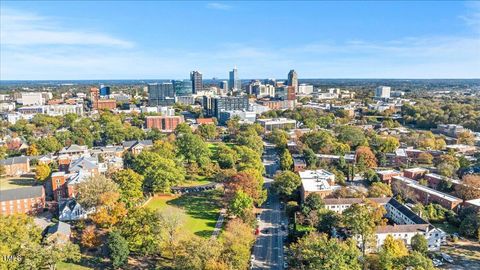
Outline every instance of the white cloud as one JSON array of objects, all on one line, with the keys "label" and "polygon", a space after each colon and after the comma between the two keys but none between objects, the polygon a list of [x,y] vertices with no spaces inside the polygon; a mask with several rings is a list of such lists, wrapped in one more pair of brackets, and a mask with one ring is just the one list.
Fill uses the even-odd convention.
[{"label": "white cloud", "polygon": [[228,70],[237,64],[241,78],[261,78],[270,77],[285,78],[287,71],[294,67],[302,78],[480,78],[480,35],[466,36],[438,36],[406,37],[393,40],[377,41],[357,39],[342,42],[327,40],[287,47],[273,39],[271,44],[259,42],[249,44],[241,43],[228,43],[213,45],[206,49],[185,50],[174,48],[161,48],[132,50],[133,43],[104,33],[82,29],[66,29],[56,19],[2,8],[0,29],[1,37],[0,79],[116,79],[137,78],[141,79],[158,78],[187,78],[190,70],[198,69],[204,72],[206,78],[216,76],[226,79]]},{"label": "white cloud", "polygon": [[212,2],[207,4],[207,8],[221,10],[229,10],[233,7],[231,5],[223,4],[225,3]]},{"label": "white cloud", "polygon": [[0,12],[0,41],[3,46],[16,45],[26,46],[43,45],[90,45],[129,48],[133,47],[133,43],[129,41],[123,40],[103,33],[99,33],[95,31],[75,30],[67,30],[62,27],[52,18],[40,16],[36,14],[22,12],[7,8],[2,8]]}]

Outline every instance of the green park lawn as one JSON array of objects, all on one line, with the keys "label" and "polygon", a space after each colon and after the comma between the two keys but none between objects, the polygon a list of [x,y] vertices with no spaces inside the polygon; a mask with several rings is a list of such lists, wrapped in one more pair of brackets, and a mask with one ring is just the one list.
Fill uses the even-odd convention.
[{"label": "green park lawn", "polygon": [[450,224],[447,222],[436,222],[438,223],[432,222],[432,225],[441,229],[446,232],[446,233],[452,235],[450,234],[459,233],[459,228]]},{"label": "green park lawn", "polygon": [[[209,142],[207,144],[210,151],[213,157],[216,154],[218,150],[218,143],[214,142],[215,143]],[[224,144],[231,148],[235,146],[235,144],[233,143],[226,143]]]},{"label": "green park lawn", "polygon": [[94,269],[89,267],[84,266],[74,263],[61,262],[57,264],[57,269],[60,270],[87,270]]},{"label": "green park lawn", "polygon": [[35,180],[33,178],[25,177],[4,177],[0,178],[0,190],[14,189],[19,188],[29,187],[35,184]]},{"label": "green park lawn", "polygon": [[212,182],[207,178],[204,176],[200,176],[193,180],[187,181],[177,186],[182,187],[187,187],[198,186],[208,184]]},{"label": "green park lawn", "polygon": [[180,208],[184,211],[187,217],[185,223],[185,228],[189,231],[197,235],[204,237],[210,237],[213,231],[219,215],[220,208],[221,208],[219,203],[220,197],[219,191],[215,190],[193,194],[185,194],[181,196],[165,196],[153,198],[146,206],[146,207],[160,211],[168,206]]}]

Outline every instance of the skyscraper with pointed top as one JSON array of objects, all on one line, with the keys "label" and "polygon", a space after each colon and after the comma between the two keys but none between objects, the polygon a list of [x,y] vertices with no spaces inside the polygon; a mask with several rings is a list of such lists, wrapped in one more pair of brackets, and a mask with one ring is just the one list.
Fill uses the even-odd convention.
[{"label": "skyscraper with pointed top", "polygon": [[241,89],[241,82],[239,78],[238,77],[238,72],[236,66],[235,66],[232,71],[229,72],[229,82],[228,87],[229,85],[229,91],[233,92],[240,91]]}]

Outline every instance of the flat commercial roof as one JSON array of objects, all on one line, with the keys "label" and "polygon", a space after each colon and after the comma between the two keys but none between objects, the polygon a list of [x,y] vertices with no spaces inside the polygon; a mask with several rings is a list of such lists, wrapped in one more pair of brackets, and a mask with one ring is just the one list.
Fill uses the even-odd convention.
[{"label": "flat commercial roof", "polygon": [[401,176],[397,176],[393,178],[407,183],[408,183],[409,186],[416,189],[421,190],[430,194],[443,198],[452,202],[461,201],[463,201],[462,200],[458,198],[430,188],[424,186],[419,184],[419,183],[412,179],[405,177]]}]

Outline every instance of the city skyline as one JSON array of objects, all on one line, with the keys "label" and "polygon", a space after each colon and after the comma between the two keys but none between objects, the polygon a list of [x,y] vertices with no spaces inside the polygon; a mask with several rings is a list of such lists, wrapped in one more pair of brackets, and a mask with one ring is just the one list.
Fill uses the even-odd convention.
[{"label": "city skyline", "polygon": [[[1,41],[0,80],[70,80],[187,78],[190,70],[199,70],[207,78],[228,78],[228,71],[237,66],[241,78],[286,78],[288,70],[295,69],[302,78],[480,78],[480,4],[474,2],[408,3],[305,2],[300,5],[286,2],[192,2],[186,3],[156,2],[119,2],[114,5],[110,2],[54,2],[48,5],[40,3],[1,1]],[[271,21],[281,14],[285,15],[282,20]],[[195,31],[190,27],[196,25]]]}]

